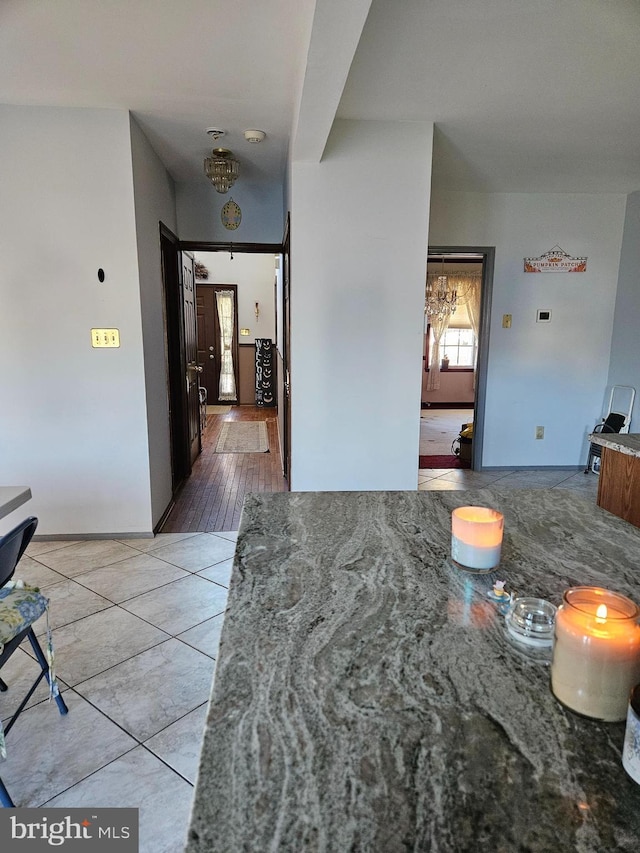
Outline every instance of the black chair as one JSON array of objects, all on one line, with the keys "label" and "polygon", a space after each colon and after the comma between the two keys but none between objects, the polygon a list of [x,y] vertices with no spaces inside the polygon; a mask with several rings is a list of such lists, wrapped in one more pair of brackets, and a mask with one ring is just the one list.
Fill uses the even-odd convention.
[{"label": "black chair", "polygon": [[[51,693],[55,699],[61,714],[68,714],[68,709],[54,682],[52,684],[49,665],[33,629],[33,624],[46,610],[49,601],[35,588],[12,582],[15,569],[34,533],[38,522],[37,518],[31,516],[0,539],[0,670],[24,639],[28,639],[41,670],[35,681],[4,728],[5,736],[9,732],[43,678],[49,682]],[[13,801],[0,778],[0,803],[5,807],[14,807]],[[6,692],[9,688],[0,677],[0,692]]]},{"label": "black chair", "polygon": [[[596,425],[593,430],[593,433],[620,433],[626,422],[626,415],[615,412],[610,412],[602,423]],[[601,458],[602,446],[590,442],[590,444],[587,462],[584,473],[589,473],[594,458]]]}]

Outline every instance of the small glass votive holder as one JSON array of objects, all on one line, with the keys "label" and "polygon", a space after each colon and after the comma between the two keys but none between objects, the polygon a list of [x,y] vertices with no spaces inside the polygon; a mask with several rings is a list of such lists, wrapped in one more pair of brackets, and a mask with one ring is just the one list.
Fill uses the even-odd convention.
[{"label": "small glass votive holder", "polygon": [[530,653],[535,653],[536,657],[546,657],[550,658],[554,635],[554,626],[557,609],[552,603],[543,599],[532,597],[515,598],[505,617],[505,621],[508,634],[517,643],[523,646],[523,651]]},{"label": "small glass votive holder", "polygon": [[504,517],[501,512],[488,508],[476,506],[463,506],[453,510],[451,518],[452,530],[451,557],[460,568],[477,573],[491,572],[500,562],[504,523]]}]

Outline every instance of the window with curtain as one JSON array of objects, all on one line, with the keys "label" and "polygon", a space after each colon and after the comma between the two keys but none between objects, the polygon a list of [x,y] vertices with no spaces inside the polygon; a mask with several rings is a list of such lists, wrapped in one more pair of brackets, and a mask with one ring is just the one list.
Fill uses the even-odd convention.
[{"label": "window with curtain", "polygon": [[219,399],[227,401],[237,401],[236,384],[232,350],[235,314],[234,291],[216,291],[216,302],[218,315],[220,336],[220,355]]},{"label": "window with curtain", "polygon": [[[482,277],[481,273],[450,272],[446,270],[447,288],[456,292],[456,311],[452,314],[431,313],[428,319],[428,350],[426,360],[429,374],[426,385],[426,390],[438,390],[440,386],[440,371],[442,359],[447,356],[449,360],[449,367],[471,368],[475,369],[477,361],[477,345],[479,325],[481,285]],[[438,282],[438,277],[434,273],[431,278]]]},{"label": "window with curtain", "polygon": [[441,358],[449,358],[449,367],[460,367],[473,368],[475,361],[476,341],[472,328],[456,327],[452,328],[451,325],[444,333],[440,346]]}]

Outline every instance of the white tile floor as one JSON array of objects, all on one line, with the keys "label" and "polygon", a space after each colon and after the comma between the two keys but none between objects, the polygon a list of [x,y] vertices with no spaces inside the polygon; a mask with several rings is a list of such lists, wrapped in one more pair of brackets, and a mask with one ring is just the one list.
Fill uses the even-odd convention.
[{"label": "white tile floor", "polygon": [[[180,853],[185,840],[208,699],[218,648],[237,532],[172,534],[124,541],[36,542],[30,546],[15,575],[42,588],[49,597],[58,676],[70,713],[62,718],[42,685],[7,737],[8,759],[0,764],[0,774],[18,806],[138,807],[140,811],[140,853]],[[475,488],[492,484],[502,487],[571,488],[595,500],[597,475],[546,469],[542,471],[475,472],[466,470],[420,470],[419,490]],[[1,670],[10,691],[0,695],[0,716],[6,721],[38,671],[35,663],[23,646]]]},{"label": "white tile floor", "polygon": [[572,490],[595,502],[598,485],[598,477],[591,473],[585,474],[581,471],[544,468],[539,470],[491,471],[478,472],[462,469],[421,469],[418,473],[418,490],[460,490],[493,486],[497,488],[559,488]]},{"label": "white tile floor", "polygon": [[[179,853],[184,846],[206,712],[225,608],[237,532],[170,534],[142,540],[32,543],[15,575],[42,588],[49,598],[58,679],[70,713],[60,717],[56,704],[48,702],[46,686],[42,685],[7,737],[8,759],[0,764],[0,774],[17,806],[105,807],[138,807],[140,811],[140,853]],[[38,671],[27,643],[3,666],[2,675],[10,690],[0,695],[0,715],[6,722]]]}]

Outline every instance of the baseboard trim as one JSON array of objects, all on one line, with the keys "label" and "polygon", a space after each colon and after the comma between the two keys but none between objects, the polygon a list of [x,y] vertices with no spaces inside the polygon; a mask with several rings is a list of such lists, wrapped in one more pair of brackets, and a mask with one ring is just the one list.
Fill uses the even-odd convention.
[{"label": "baseboard trim", "polygon": [[100,540],[146,539],[150,539],[154,538],[154,532],[123,532],[119,533],[105,532],[97,532],[99,533],[53,534],[34,535],[32,541],[37,542],[60,541],[77,541]]},{"label": "baseboard trim", "polygon": [[539,471],[584,471],[584,465],[575,466],[575,465],[568,466],[554,465],[536,465],[532,466],[483,466],[477,470],[485,472],[494,472]]}]

